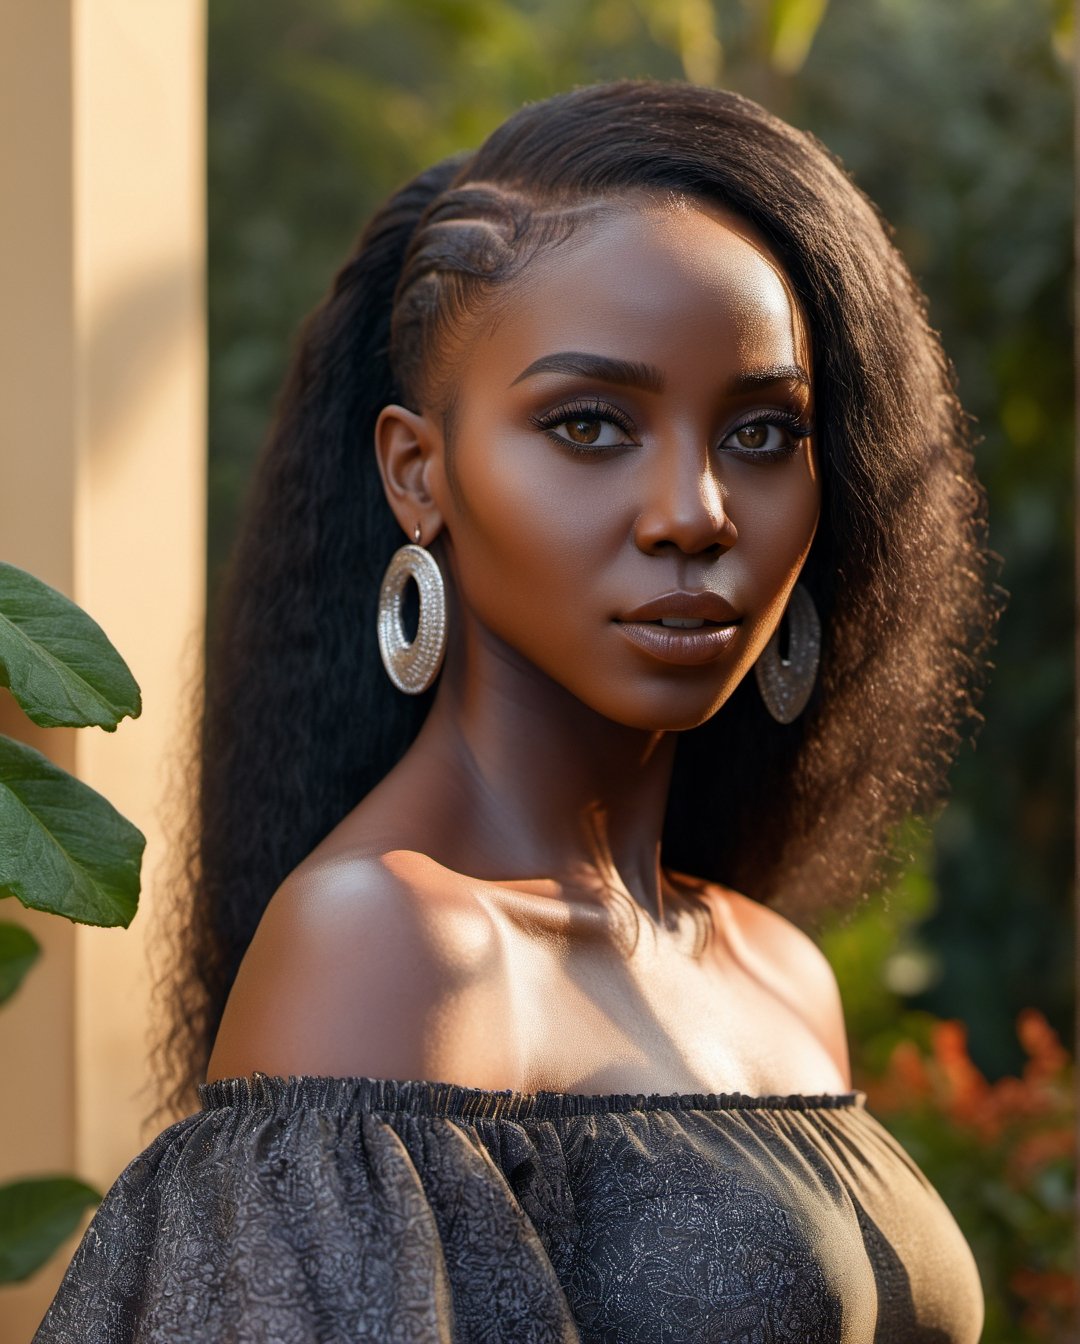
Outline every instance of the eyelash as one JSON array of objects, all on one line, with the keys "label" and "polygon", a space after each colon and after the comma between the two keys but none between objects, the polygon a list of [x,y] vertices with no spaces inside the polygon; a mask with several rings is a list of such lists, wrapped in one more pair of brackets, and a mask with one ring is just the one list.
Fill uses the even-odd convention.
[{"label": "eyelash", "polygon": [[554,433],[553,426],[575,419],[613,423],[625,433],[631,436],[634,428],[628,417],[616,407],[598,400],[583,400],[565,404],[543,415],[529,417],[531,423],[555,443],[578,456],[597,456],[613,451],[617,445],[612,445],[596,448],[576,444]]},{"label": "eyelash", "polygon": [[[608,445],[596,448],[575,444],[553,432],[554,427],[573,419],[612,423],[628,435],[633,433],[633,424],[619,408],[598,400],[583,400],[566,404],[542,415],[528,417],[531,423],[551,440],[575,456],[596,457],[612,452],[625,445]],[[757,460],[775,460],[791,456],[798,444],[814,432],[814,426],[810,421],[782,411],[770,410],[756,415],[734,426],[725,437],[752,426],[770,424],[786,429],[790,437],[789,442],[778,449],[727,449],[742,457]]]}]

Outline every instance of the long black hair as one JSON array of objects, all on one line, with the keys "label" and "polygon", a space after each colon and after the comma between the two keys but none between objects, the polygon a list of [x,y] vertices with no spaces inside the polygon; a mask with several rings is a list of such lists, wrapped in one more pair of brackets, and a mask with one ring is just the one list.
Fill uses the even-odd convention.
[{"label": "long black hair", "polygon": [[795,724],[774,723],[748,677],[711,721],[680,736],[663,839],[664,863],[796,910],[853,899],[879,874],[896,823],[935,804],[963,734],[977,719],[974,705],[997,606],[987,569],[985,499],[975,477],[968,424],[924,300],[876,210],[825,146],[738,94],[680,83],[629,80],[579,89],[524,107],[475,151],[447,159],[409,182],[379,209],[300,334],[273,423],[254,472],[213,624],[198,740],[198,797],[185,834],[186,866],[173,909],[170,968],[162,983],[170,1026],[156,1058],[177,1110],[192,1102],[240,961],[271,895],[284,878],[399,760],[419,729],[435,692],[402,696],[385,677],[376,643],[376,599],[382,572],[403,537],[383,494],[373,447],[373,423],[384,404],[438,403],[452,426],[453,355],[462,332],[539,248],[565,235],[593,205],[645,193],[721,204],[756,224],[785,268],[810,327],[823,493],[822,518],[802,578],[815,600],[825,632],[815,697]]}]

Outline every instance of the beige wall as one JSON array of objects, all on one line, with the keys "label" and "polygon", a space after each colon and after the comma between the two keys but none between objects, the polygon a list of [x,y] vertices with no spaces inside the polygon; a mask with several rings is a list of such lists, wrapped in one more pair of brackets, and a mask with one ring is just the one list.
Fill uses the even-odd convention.
[{"label": "beige wall", "polygon": [[[155,885],[167,860],[161,815],[185,689],[199,654],[204,586],[205,416],[204,245],[204,0],[0,0],[0,512],[0,557],[34,572],[89,610],[124,655],[143,691],[144,713],[113,732],[33,729],[5,692],[0,692],[0,731],[27,739],[110,798],[148,836],[140,911],[129,930],[95,930],[27,912],[10,899],[0,907],[0,917],[26,923],[43,944],[44,956],[0,1015],[0,1179],[69,1171],[105,1188],[146,1141],[148,989],[146,942],[154,917]],[[0,1290],[0,1344],[28,1341],[64,1268],[75,1239],[63,1254],[24,1285]]]}]

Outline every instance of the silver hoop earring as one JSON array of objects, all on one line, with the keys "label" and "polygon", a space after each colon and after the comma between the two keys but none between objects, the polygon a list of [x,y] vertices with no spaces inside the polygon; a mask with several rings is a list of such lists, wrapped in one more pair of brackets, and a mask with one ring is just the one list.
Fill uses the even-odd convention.
[{"label": "silver hoop earring", "polygon": [[[403,544],[392,556],[383,578],[379,595],[377,624],[380,655],[389,678],[398,689],[408,694],[420,694],[432,684],[441,666],[446,646],[446,602],[444,581],[438,564],[430,552],[420,545],[421,528],[418,523],[414,530],[415,544]],[[402,622],[402,602],[405,585],[410,576],[416,582],[419,594],[419,618],[416,635],[411,643],[407,641]]]},{"label": "silver hoop earring", "polygon": [[783,724],[791,723],[805,708],[813,689],[820,661],[821,631],[820,619],[811,596],[804,586],[797,583],[791,594],[785,614],[788,624],[788,658],[780,657],[780,631],[778,627],[755,664],[755,673],[762,700],[774,719]]}]

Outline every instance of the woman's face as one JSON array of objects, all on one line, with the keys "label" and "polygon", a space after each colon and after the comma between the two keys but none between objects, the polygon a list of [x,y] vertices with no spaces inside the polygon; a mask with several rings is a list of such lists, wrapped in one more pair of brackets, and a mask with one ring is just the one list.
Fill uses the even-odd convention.
[{"label": "woman's face", "polygon": [[[749,670],[776,626],[810,547],[819,516],[820,490],[813,435],[808,329],[784,273],[749,225],[717,209],[676,204],[631,207],[604,215],[534,261],[471,338],[458,385],[451,463],[457,490],[449,490],[442,453],[435,454],[427,482],[443,519],[442,552],[452,570],[457,602],[511,658],[523,658],[604,717],[648,730],[693,728],[713,715]],[[634,621],[635,608],[674,593],[713,596],[706,625],[696,630],[666,629],[658,623],[671,599]]]}]

